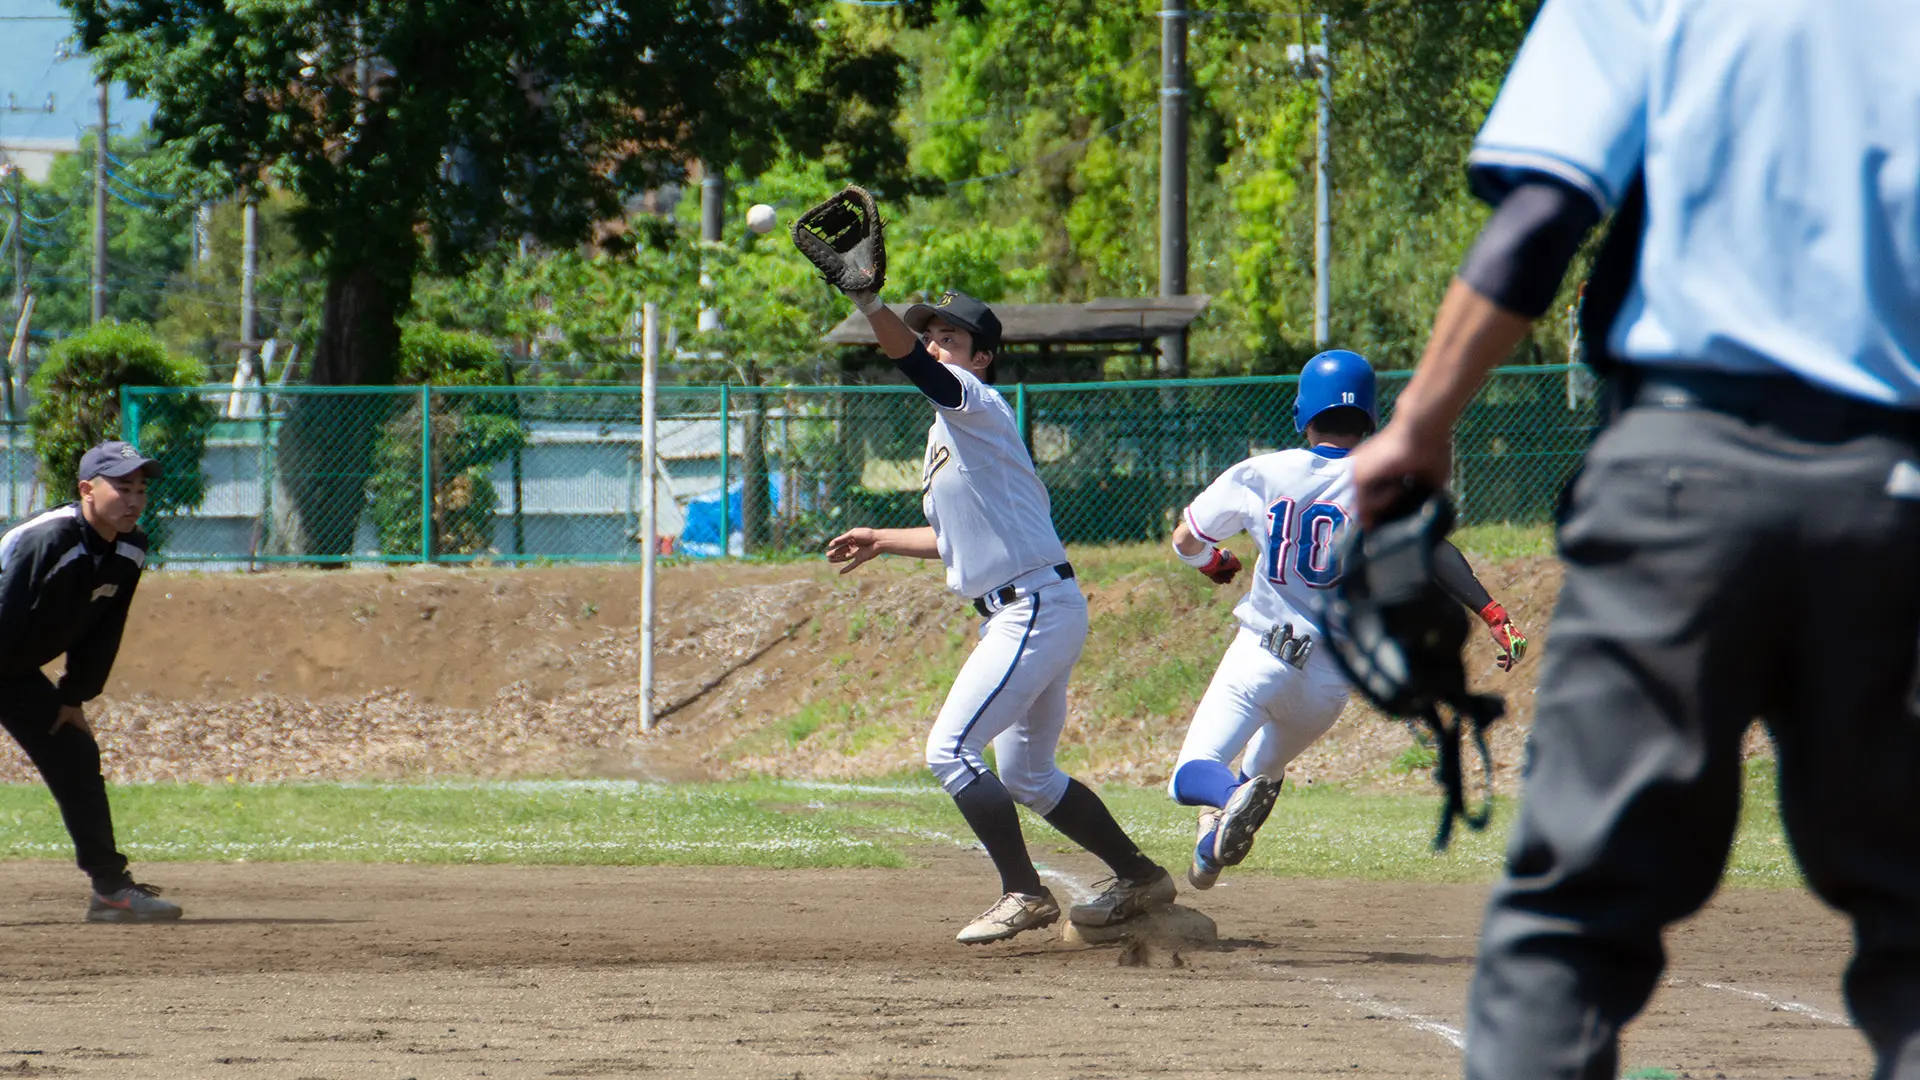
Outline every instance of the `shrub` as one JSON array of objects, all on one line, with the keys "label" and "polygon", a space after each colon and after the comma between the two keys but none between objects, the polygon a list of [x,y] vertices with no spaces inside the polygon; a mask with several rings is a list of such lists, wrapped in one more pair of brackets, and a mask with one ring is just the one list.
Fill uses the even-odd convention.
[{"label": "shrub", "polygon": [[[512,394],[434,395],[429,419],[432,447],[434,553],[439,554],[482,554],[491,550],[498,497],[490,478],[492,466],[526,445],[526,430]],[[375,452],[375,472],[370,485],[371,509],[382,551],[391,555],[419,552],[421,528],[420,442],[422,430],[419,400],[413,399],[383,426]],[[399,368],[400,385],[493,386],[506,382],[505,359],[492,343],[479,335],[416,324],[403,330]]]},{"label": "shrub", "polygon": [[[79,461],[89,446],[124,435],[120,393],[121,386],[199,387],[208,379],[205,367],[196,360],[172,356],[146,325],[108,321],[57,343],[31,380],[30,430],[50,504],[74,499]],[[177,395],[143,403],[134,440],[143,453],[161,463],[165,474],[150,486],[148,507],[142,521],[156,551],[162,546],[167,516],[196,508],[205,499],[207,484],[202,465],[207,439],[216,417],[212,404],[194,395]]]}]

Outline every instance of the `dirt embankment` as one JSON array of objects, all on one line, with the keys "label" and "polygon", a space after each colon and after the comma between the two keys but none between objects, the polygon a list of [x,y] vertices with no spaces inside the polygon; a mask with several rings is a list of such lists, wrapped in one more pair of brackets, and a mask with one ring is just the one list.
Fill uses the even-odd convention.
[{"label": "dirt embankment", "polygon": [[[415,569],[210,575],[153,573],[143,583],[109,692],[93,710],[114,779],[323,779],[527,775],[611,775],[685,779],[753,773],[814,777],[877,775],[916,767],[925,724],[971,639],[976,619],[925,565],[883,560],[845,578],[823,564],[670,566],[660,572],[655,735],[638,733],[638,574],[633,568]],[[1197,588],[1164,560],[1121,559],[1102,564],[1089,557],[1094,639],[1079,670],[1067,741],[1074,770],[1098,779],[1163,780],[1190,710],[1230,633],[1233,591]],[[1388,768],[1411,744],[1405,730],[1354,704],[1332,734],[1295,765],[1298,779],[1425,785],[1425,771]],[[1560,572],[1549,559],[1478,566],[1487,584],[1531,634],[1536,656],[1550,646],[1544,631]],[[1510,769],[1531,716],[1536,657],[1513,676],[1495,670],[1490,644],[1477,634],[1467,657],[1475,680],[1507,695],[1512,711],[1496,742]],[[8,741],[0,740],[0,779],[28,779],[32,770]],[[1163,681],[1158,697],[1140,694],[1150,675]]]}]

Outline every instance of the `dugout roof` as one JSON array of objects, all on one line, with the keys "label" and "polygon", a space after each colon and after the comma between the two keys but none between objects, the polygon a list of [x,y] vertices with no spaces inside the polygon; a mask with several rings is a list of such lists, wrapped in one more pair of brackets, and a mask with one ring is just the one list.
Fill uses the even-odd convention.
[{"label": "dugout roof", "polygon": [[[991,304],[1003,327],[1003,344],[1013,346],[1086,345],[1152,342],[1162,336],[1185,331],[1210,303],[1209,295],[1188,295],[1171,297],[1099,298],[1080,303]],[[877,346],[876,340],[866,317],[855,311],[828,332],[823,339],[828,344],[843,346]],[[902,316],[912,303],[888,304]]]}]

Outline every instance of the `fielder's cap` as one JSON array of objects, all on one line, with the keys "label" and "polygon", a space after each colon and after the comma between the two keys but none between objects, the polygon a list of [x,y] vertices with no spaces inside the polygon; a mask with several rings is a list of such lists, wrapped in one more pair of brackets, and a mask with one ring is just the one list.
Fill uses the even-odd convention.
[{"label": "fielder's cap", "polygon": [[916,304],[905,313],[903,320],[910,329],[920,333],[935,316],[972,333],[975,351],[996,352],[1001,344],[1002,327],[1000,321],[988,305],[977,299],[956,290],[948,290],[933,304]]},{"label": "fielder's cap", "polygon": [[131,445],[120,441],[107,441],[92,447],[82,456],[77,477],[83,481],[102,477],[123,478],[139,472],[151,479],[161,475],[162,467],[158,462],[143,456]]}]

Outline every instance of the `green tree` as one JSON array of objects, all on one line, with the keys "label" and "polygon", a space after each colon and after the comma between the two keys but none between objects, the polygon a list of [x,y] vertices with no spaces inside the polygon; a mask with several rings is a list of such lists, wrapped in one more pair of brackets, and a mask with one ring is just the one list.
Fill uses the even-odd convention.
[{"label": "green tree", "polygon": [[[163,190],[171,180],[170,166],[163,155],[154,155],[145,132],[128,139],[110,138],[107,266],[107,316],[114,319],[152,323],[162,314],[170,279],[186,265],[191,247],[189,212]],[[37,295],[34,330],[58,338],[80,331],[91,323],[91,281],[93,269],[93,134],[84,136],[80,153],[57,156],[45,182],[24,184],[23,199],[29,219],[23,238],[33,258],[28,281]],[[0,279],[12,293],[13,262],[0,259]]]},{"label": "green tree", "polygon": [[[120,390],[124,386],[192,387],[205,383],[205,368],[196,361],[171,355],[147,326],[106,321],[72,335],[55,346],[31,380],[33,401],[28,420],[49,502],[71,497],[77,486],[79,460],[89,446],[123,436]],[[135,441],[142,452],[160,462],[164,473],[149,486],[149,502],[142,520],[156,550],[163,549],[170,515],[196,509],[205,497],[207,480],[200,468],[215,415],[211,404],[194,395],[172,395],[145,403],[139,416]]]},{"label": "green tree", "polygon": [[[432,456],[427,468],[433,484],[433,554],[479,555],[492,550],[494,516],[499,499],[489,476],[493,466],[527,444],[527,429],[518,416],[517,401],[509,394],[433,394],[428,422]],[[375,448],[375,470],[369,484],[370,510],[383,554],[411,554],[421,551],[422,416],[420,399],[411,399],[384,424]],[[499,386],[505,379],[505,361],[499,349],[480,335],[412,323],[403,330],[401,348],[401,384],[481,388]]]},{"label": "green tree", "polygon": [[[812,19],[810,6],[764,0],[730,0],[717,14],[673,0],[264,0],[218,5],[139,0],[64,0],[101,76],[123,81],[157,106],[153,126],[196,169],[245,189],[271,182],[295,195],[294,231],[319,261],[326,295],[309,381],[320,385],[391,384],[398,374],[399,327],[423,265],[457,271],[504,242],[523,237],[570,247],[624,214],[625,200],[646,188],[684,177],[689,159],[727,161],[756,172],[779,150],[830,158],[849,175],[878,179],[904,158],[904,144],[889,126],[901,82],[897,56],[843,19]],[[332,473],[356,476],[372,445],[338,398],[304,397],[284,428],[294,472],[323,472],[311,439],[332,438]],[[320,488],[298,508],[306,549],[341,554],[349,548],[360,495]],[[347,431],[361,431],[361,441],[337,441]]]}]

